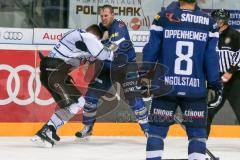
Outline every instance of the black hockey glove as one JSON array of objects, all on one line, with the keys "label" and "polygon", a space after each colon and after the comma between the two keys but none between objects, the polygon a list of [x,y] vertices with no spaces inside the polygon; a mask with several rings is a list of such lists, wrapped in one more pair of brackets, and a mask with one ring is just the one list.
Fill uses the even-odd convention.
[{"label": "black hockey glove", "polygon": [[148,72],[139,72],[139,76],[140,78],[138,80],[138,88],[142,96],[145,98],[151,97],[151,91],[150,93],[151,87],[151,82],[154,76],[155,70],[153,69]]},{"label": "black hockey glove", "polygon": [[221,103],[223,98],[222,95],[223,91],[223,87],[221,87],[217,89],[210,88],[213,89],[214,93],[213,99],[208,102],[208,109],[212,109],[218,107]]}]

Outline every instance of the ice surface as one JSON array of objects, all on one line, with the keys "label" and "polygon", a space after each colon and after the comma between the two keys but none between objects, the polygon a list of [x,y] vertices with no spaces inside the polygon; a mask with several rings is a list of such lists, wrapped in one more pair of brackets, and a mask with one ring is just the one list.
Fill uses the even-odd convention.
[{"label": "ice surface", "polygon": [[[86,142],[76,142],[74,137],[62,137],[61,141],[52,148],[40,148],[34,145],[30,140],[31,137],[0,137],[0,152],[1,160],[145,160],[146,137],[99,137],[93,136]],[[225,139],[223,138],[210,138],[208,141],[208,149],[216,156],[220,157],[220,160],[240,160],[240,139],[232,138]],[[187,158],[187,138],[178,138],[168,137],[165,141],[165,149],[163,158],[171,159],[176,159]]]}]

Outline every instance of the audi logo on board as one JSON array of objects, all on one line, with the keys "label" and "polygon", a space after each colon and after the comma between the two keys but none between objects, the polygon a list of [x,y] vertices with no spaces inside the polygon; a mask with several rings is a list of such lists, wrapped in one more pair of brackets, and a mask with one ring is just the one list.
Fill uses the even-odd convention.
[{"label": "audi logo on board", "polygon": [[23,33],[21,32],[10,31],[6,31],[2,33],[1,36],[3,39],[8,40],[21,40],[23,37]]},{"label": "audi logo on board", "polygon": [[132,36],[132,40],[131,38],[132,42],[147,42],[149,38],[149,35],[139,34],[133,34]]},{"label": "audi logo on board", "polygon": [[[40,75],[36,73],[36,69],[38,73],[39,72],[39,68],[37,68],[37,69],[31,66],[27,65],[21,65],[14,68],[12,66],[5,64],[0,64],[0,70],[3,70],[9,72],[9,75],[7,79],[6,80],[6,89],[8,96],[4,98],[2,96],[0,99],[0,106],[3,105],[8,105],[8,104],[13,102],[19,105],[28,105],[34,102],[39,105],[49,105],[53,103],[55,103],[54,102],[53,98],[47,99],[42,99],[38,98],[38,97],[40,93],[41,84],[39,76]],[[21,85],[20,80],[19,72],[21,72],[22,71],[26,71],[31,73],[27,82],[28,83],[26,91],[27,92],[29,93],[29,97],[27,98],[22,98],[18,97],[18,94],[20,90]],[[34,90],[33,86],[34,80],[36,83],[36,87]]]},{"label": "audi logo on board", "polygon": [[[7,105],[11,103],[14,103],[23,106],[28,105],[34,102],[35,103],[39,105],[45,106],[46,105],[50,105],[54,103],[54,99],[50,97],[51,98],[45,99],[41,99],[39,95],[40,95],[41,85],[39,74],[40,71],[39,68],[35,68],[29,65],[20,65],[16,67],[13,67],[7,64],[0,64],[0,71],[5,71],[9,72],[9,74],[6,80],[6,86],[3,87],[6,89],[7,96],[5,97],[0,97],[0,107],[3,105]],[[24,97],[18,96],[20,91],[21,86],[20,79],[21,75],[18,73],[23,71],[26,72],[29,72],[30,74],[27,81],[27,88],[25,88],[25,92],[28,92],[29,96],[30,97]],[[115,99],[120,100],[120,86],[117,86],[117,94],[112,97],[108,97],[104,96],[103,98],[107,101],[111,101]],[[33,88],[34,84],[35,81],[35,88]]]}]

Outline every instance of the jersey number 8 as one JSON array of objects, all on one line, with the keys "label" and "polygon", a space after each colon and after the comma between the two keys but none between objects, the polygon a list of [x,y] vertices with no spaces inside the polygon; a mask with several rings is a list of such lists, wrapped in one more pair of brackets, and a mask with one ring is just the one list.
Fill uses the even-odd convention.
[{"label": "jersey number 8", "polygon": [[[193,62],[191,58],[193,55],[193,46],[194,46],[193,42],[182,41],[178,41],[176,44],[176,55],[178,56],[175,61],[174,73],[180,75],[191,75],[192,73]],[[187,53],[183,53],[183,47],[187,47]],[[183,66],[183,63],[186,64],[184,68]]]}]

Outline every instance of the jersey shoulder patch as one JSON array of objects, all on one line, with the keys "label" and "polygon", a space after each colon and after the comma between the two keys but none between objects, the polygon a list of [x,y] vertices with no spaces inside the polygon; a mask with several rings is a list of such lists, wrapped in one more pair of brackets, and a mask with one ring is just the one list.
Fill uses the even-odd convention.
[{"label": "jersey shoulder patch", "polygon": [[154,18],[155,20],[159,20],[161,16],[158,14],[154,16]]}]

